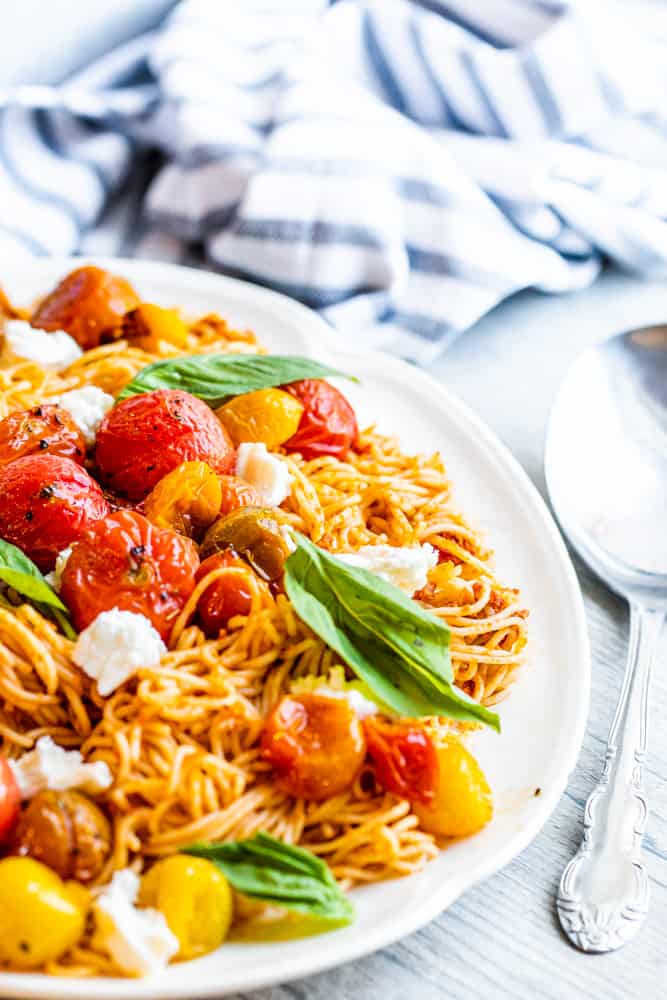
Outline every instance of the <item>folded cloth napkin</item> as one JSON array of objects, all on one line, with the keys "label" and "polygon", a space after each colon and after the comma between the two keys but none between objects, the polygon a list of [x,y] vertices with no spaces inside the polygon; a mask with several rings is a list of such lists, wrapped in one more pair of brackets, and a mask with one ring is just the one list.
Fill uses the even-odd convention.
[{"label": "folded cloth napkin", "polygon": [[0,252],[53,254],[79,251],[115,191],[137,179],[143,150],[151,150],[154,171],[143,198],[143,217],[153,229],[139,241],[137,252],[181,258],[188,246],[201,247],[210,266],[280,290],[317,309],[355,344],[388,349],[426,364],[446,343],[505,297],[529,285],[551,292],[581,288],[593,281],[605,257],[642,273],[665,274],[667,264],[667,11],[628,4],[566,4],[543,0],[343,0],[329,5],[319,0],[181,0],[159,31],[136,40],[57,88],[23,86],[0,93]]}]

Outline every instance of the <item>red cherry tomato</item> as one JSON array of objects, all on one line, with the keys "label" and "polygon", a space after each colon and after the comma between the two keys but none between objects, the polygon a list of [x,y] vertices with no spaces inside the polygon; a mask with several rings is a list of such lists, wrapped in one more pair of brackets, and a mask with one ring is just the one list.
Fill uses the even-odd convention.
[{"label": "red cherry tomato", "polygon": [[29,409],[14,412],[0,422],[0,466],[26,455],[37,453],[47,453],[71,459],[82,465],[85,458],[85,441],[80,431],[67,410],[59,406],[43,404]]},{"label": "red cherry tomato", "polygon": [[95,523],[79,540],[66,564],[62,577],[60,595],[70,610],[75,628],[80,631],[87,627],[99,613],[116,608],[142,614],[149,619],[164,640],[168,639],[173,623],[194,588],[199,559],[194,543],[170,529],[160,529],[139,513],[127,510],[120,510]]},{"label": "red cherry tomato", "polygon": [[438,760],[435,746],[424,726],[417,722],[387,722],[375,715],[364,720],[363,726],[370,758],[374,762],[377,781],[388,791],[400,797],[426,804],[433,800],[438,786]]},{"label": "red cherry tomato", "polygon": [[17,783],[12,770],[6,758],[0,756],[0,844],[6,842],[13,831],[19,816],[20,806],[20,795]]},{"label": "red cherry tomato", "polygon": [[323,380],[306,379],[281,387],[301,402],[304,408],[297,431],[283,446],[289,452],[299,452],[306,460],[326,455],[340,456],[350,448],[355,448],[358,437],[358,428],[354,410],[340,391]]},{"label": "red cherry tomato", "polygon": [[228,434],[211,410],[204,402],[184,391],[165,389],[131,397],[123,401],[108,412],[98,430],[95,454],[103,482],[110,490],[134,500],[143,499],[160,479],[184,461],[203,460],[218,473],[229,473],[234,469],[236,453]]},{"label": "red cherry tomato", "polygon": [[220,475],[219,479],[222,491],[222,500],[219,515],[221,517],[243,507],[262,507],[262,502],[257,492],[253,486],[241,478],[233,475]]},{"label": "red cherry tomato", "polygon": [[252,590],[247,580],[248,574],[253,572],[245,561],[230,551],[224,551],[210,556],[201,563],[195,578],[197,583],[212,571],[223,568],[230,569],[229,573],[213,581],[200,598],[198,604],[198,617],[203,630],[209,639],[216,637],[234,615],[248,615],[252,607]]},{"label": "red cherry tomato", "polygon": [[262,755],[274,768],[280,785],[287,793],[299,798],[318,800],[330,797],[348,788],[355,780],[364,762],[366,747],[362,726],[345,696],[315,692],[283,697],[266,720],[261,740]]},{"label": "red cherry tomato", "polygon": [[34,327],[49,330],[63,329],[71,335],[84,350],[98,346],[105,331],[116,329],[125,313],[137,307],[141,303],[134,289],[126,280],[94,266],[86,266],[77,269],[66,276],[56,287],[37,307],[31,321]]},{"label": "red cherry tomato", "polygon": [[16,545],[45,572],[53,568],[57,554],[77,540],[90,525],[107,514],[109,507],[99,486],[82,467],[72,460],[45,453],[22,457],[0,468],[0,537]]}]

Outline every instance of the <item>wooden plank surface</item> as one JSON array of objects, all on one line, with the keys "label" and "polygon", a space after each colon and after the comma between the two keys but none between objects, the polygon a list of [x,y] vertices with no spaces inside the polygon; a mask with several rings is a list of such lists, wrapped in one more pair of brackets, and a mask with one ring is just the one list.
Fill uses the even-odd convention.
[{"label": "wooden plank surface", "polygon": [[[441,997],[457,1000],[528,1000],[574,998],[608,1000],[657,1000],[667,993],[667,721],[666,635],[654,676],[649,757],[645,776],[651,812],[645,846],[652,896],[650,915],[638,938],[616,954],[589,957],[576,952],[560,933],[553,898],[562,869],[580,841],[583,804],[599,775],[625,657],[627,621],[626,606],[577,562],[586,605],[594,662],[589,723],[578,765],[554,814],[534,842],[503,871],[472,890],[423,930],[367,958],[301,981],[236,997],[240,1000],[422,1000]],[[590,291],[552,299],[532,293],[515,297],[459,339],[434,368],[434,374],[475,408],[506,442],[544,493],[542,458],[544,433],[549,407],[564,372],[578,352],[596,340],[623,329],[667,318],[667,287],[609,273]],[[304,947],[326,949],[326,937],[304,941]]]}]

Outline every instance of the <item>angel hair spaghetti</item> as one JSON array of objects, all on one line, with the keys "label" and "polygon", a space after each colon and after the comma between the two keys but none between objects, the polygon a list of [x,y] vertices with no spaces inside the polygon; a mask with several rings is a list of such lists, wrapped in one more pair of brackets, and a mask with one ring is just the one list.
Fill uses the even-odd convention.
[{"label": "angel hair spaghetti", "polygon": [[[464,739],[470,727],[498,723],[492,707],[506,695],[521,662],[527,613],[516,590],[497,582],[488,549],[455,508],[442,457],[409,455],[373,427],[359,430],[352,406],[315,361],[266,355],[252,333],[233,330],[215,314],[187,323],[178,311],[144,302],[128,282],[92,266],[73,272],[32,309],[18,309],[0,297],[3,331],[0,388],[0,967],[62,975],[140,975],[217,948],[227,936],[316,919],[334,927],[354,917],[345,892],[354,886],[416,872],[453,838],[473,834],[492,818],[491,792]],[[206,921],[182,918],[204,906]]]}]

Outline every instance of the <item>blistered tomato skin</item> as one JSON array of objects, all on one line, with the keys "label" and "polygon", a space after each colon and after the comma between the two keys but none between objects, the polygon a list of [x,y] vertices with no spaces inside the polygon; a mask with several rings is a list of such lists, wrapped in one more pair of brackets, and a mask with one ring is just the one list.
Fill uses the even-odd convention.
[{"label": "blistered tomato skin", "polygon": [[19,816],[20,804],[20,795],[17,783],[12,770],[6,758],[0,756],[0,845],[6,842],[12,833]]},{"label": "blistered tomato skin", "polygon": [[143,502],[143,512],[157,527],[170,528],[189,537],[198,537],[219,515],[222,498],[222,489],[219,478],[207,463],[199,461],[184,462],[160,480]]},{"label": "blistered tomato skin", "polygon": [[199,460],[207,463],[215,472],[225,474],[233,471],[236,457],[235,449],[226,431],[206,404],[188,393],[178,390],[158,390],[123,400],[107,413],[98,431],[95,456],[103,483],[110,491],[133,500],[140,500],[148,494],[157,482],[183,462]]},{"label": "blistered tomato skin", "polygon": [[432,740],[422,723],[409,721],[389,722],[377,716],[372,716],[364,720],[363,725],[369,755],[375,766],[376,777],[380,785],[397,796],[426,804],[434,800],[438,784],[438,757]]},{"label": "blistered tomato skin", "polygon": [[53,568],[57,554],[76,541],[90,525],[107,515],[109,507],[99,486],[80,465],[70,459],[44,453],[26,456],[0,468],[0,537],[18,547],[35,562],[42,572],[47,572]]},{"label": "blistered tomato skin", "polygon": [[199,559],[195,546],[190,540],[169,529],[160,529],[136,511],[119,510],[93,525],[78,542],[66,564],[62,578],[60,595],[70,610],[75,628],[80,631],[87,627],[99,613],[116,608],[141,614],[148,618],[164,640],[168,640],[173,623],[194,588]]},{"label": "blistered tomato skin", "polygon": [[339,457],[350,449],[356,447],[358,438],[358,426],[353,408],[341,392],[333,386],[323,380],[307,379],[281,387],[293,396],[302,404],[304,410],[296,433],[283,444],[287,452],[298,452],[307,460],[328,455]]},{"label": "blistered tomato skin", "polygon": [[262,502],[255,488],[249,483],[236,475],[220,475],[219,479],[221,490],[221,504],[218,516],[222,517],[234,511],[244,507],[262,507]]},{"label": "blistered tomato skin", "polygon": [[44,404],[28,409],[14,412],[0,422],[0,467],[26,455],[47,453],[70,459],[82,465],[85,458],[85,442],[82,434],[70,415],[63,407],[50,404]]},{"label": "blistered tomato skin", "polygon": [[140,300],[133,288],[125,279],[93,266],[84,266],[68,274],[38,306],[31,319],[32,326],[51,331],[61,329],[69,333],[85,351],[99,345],[105,332],[117,328],[125,313],[139,305]]},{"label": "blistered tomato skin", "polygon": [[365,759],[366,745],[360,721],[345,696],[313,692],[283,697],[273,710],[266,721],[261,740],[262,757],[273,766],[279,785],[289,794],[302,799],[319,800],[338,794],[351,786],[359,773]]},{"label": "blistered tomato skin", "polygon": [[99,875],[111,851],[111,828],[108,820],[97,804],[84,795],[74,790],[56,791],[48,789],[40,792],[32,798],[21,814],[12,845],[12,853],[21,856],[29,856],[45,864],[63,878],[88,883]]},{"label": "blistered tomato skin", "polygon": [[248,615],[252,607],[252,590],[248,582],[248,576],[252,571],[244,560],[230,551],[225,551],[210,556],[201,563],[196,575],[197,583],[214,570],[224,569],[230,571],[212,582],[199,599],[198,606],[198,618],[204,633],[210,638],[215,638],[226,625],[230,619],[237,615]]}]

